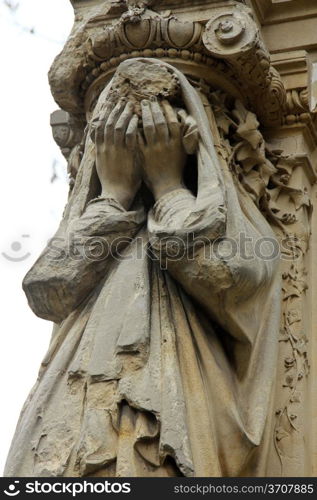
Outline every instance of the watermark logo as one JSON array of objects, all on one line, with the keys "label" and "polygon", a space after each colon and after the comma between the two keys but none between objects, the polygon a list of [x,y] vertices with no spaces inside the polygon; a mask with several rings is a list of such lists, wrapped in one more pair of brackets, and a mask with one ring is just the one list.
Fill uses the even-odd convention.
[{"label": "watermark logo", "polygon": [[[20,262],[24,261],[30,257],[30,252],[26,252],[26,254],[23,250],[23,244],[19,241],[14,241],[11,245],[11,254],[5,253],[7,252],[2,252],[2,256],[6,259],[12,262]],[[28,238],[31,236],[28,234],[24,234],[26,235],[22,235],[22,238]]]},{"label": "watermark logo", "polygon": [[17,490],[17,485],[21,482],[17,480],[16,481],[8,486],[8,490],[10,491],[4,490],[4,494],[8,496],[12,497],[16,496],[20,494],[20,490],[18,488]]},{"label": "watermark logo", "polygon": [[[138,236],[134,237],[120,236],[114,238],[106,236],[84,236],[80,234],[70,232],[64,237],[54,237],[48,240],[45,255],[48,262],[58,263],[84,260],[88,264],[94,262],[101,262],[109,258],[120,261],[125,260],[141,260],[148,258],[159,263],[161,268],[166,270],[168,262],[185,261],[191,261],[196,259],[198,255],[206,260],[237,261],[241,262],[258,261],[273,262],[277,259],[292,261],[299,259],[302,255],[302,244],[301,240],[292,235],[286,236],[280,240],[273,236],[252,237],[242,231],[233,237],[224,236],[213,239],[189,233],[181,237],[173,235],[150,236],[148,240]],[[30,234],[23,234],[19,240],[12,242],[10,251],[2,251],[2,256],[8,261],[18,263],[27,260],[31,255],[24,247],[23,239],[30,238]]]}]

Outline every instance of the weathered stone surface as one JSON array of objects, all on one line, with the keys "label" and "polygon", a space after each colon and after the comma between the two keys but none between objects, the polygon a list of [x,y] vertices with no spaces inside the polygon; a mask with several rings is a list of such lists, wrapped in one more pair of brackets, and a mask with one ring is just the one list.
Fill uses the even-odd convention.
[{"label": "weathered stone surface", "polygon": [[154,95],[160,100],[167,99],[172,102],[180,99],[181,92],[179,82],[175,74],[167,70],[165,66],[155,65],[149,65],[146,61],[132,60],[120,65],[112,81],[109,96],[109,100],[115,103],[121,98],[125,98],[130,102],[134,104],[134,112],[140,117],[142,116],[141,103],[142,99],[151,99]]},{"label": "weathered stone surface", "polygon": [[62,110],[52,114],[53,135],[68,160],[73,188],[55,241],[46,248],[22,283],[32,309],[38,316],[55,322],[54,334],[38,380],[24,408],[8,458],[5,474],[11,476],[311,476],[316,472],[317,442],[309,437],[317,418],[312,395],[317,386],[309,371],[316,375],[316,342],[310,318],[315,291],[313,258],[316,233],[313,208],[317,135],[314,114],[314,71],[309,88],[305,55],[299,50],[280,53],[273,37],[270,43],[273,65],[254,16],[263,22],[263,35],[288,14],[294,23],[301,14],[294,2],[248,1],[93,1],[72,0],[76,16],[72,34],[49,72],[52,91]]}]

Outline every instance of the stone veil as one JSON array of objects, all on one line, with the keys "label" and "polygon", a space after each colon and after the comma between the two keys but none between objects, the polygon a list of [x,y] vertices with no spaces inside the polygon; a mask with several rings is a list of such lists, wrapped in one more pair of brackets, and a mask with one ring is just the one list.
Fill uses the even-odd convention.
[{"label": "stone veil", "polygon": [[[189,186],[164,196],[148,208],[139,195],[127,210],[116,200],[100,196],[95,161],[95,146],[91,132],[111,91],[111,82],[104,86],[94,106],[86,135],[83,156],[63,220],[54,240],[58,248],[52,258],[52,244],[47,247],[24,280],[24,289],[34,313],[56,323],[50,347],[42,366],[37,382],[24,406],[8,458],[5,472],[7,476],[239,476],[273,476],[269,460],[275,452],[273,438],[273,407],[280,321],[281,289],[278,254],[272,256],[272,241],[276,241],[274,232],[254,199],[231,167],[229,146],[216,120],[215,106],[206,97],[204,90],[169,63],[149,58],[137,58],[134,63],[155,70],[156,66],[175,77],[180,89],[176,108],[182,108],[191,121],[184,133],[193,149],[188,159],[197,166],[197,187],[193,189]],[[100,237],[109,246],[119,238],[122,242],[116,254],[100,259],[75,258],[71,251],[74,239],[79,248]],[[231,250],[240,246],[242,234],[245,238],[247,256]],[[256,253],[255,246],[260,239],[263,255],[271,255],[267,260]],[[186,250],[175,258],[175,240]],[[129,68],[129,61],[120,64],[116,72]],[[242,103],[231,100],[232,105],[242,110]]]}]

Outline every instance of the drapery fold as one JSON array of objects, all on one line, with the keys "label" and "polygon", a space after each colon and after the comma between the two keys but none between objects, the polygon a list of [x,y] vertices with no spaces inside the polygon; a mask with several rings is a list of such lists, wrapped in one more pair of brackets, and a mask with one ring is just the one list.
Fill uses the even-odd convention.
[{"label": "drapery fold", "polygon": [[[280,284],[277,254],[268,260],[254,253],[255,243],[262,239],[264,248],[268,250],[275,237],[269,225],[214,149],[214,128],[208,119],[199,95],[182,74],[166,64],[179,77],[186,109],[196,121],[200,137],[197,154],[198,164],[198,192],[196,197],[187,189],[161,198],[147,216],[140,207],[126,211],[116,201],[96,198],[93,144],[88,136],[84,156],[73,193],[57,235],[66,241],[68,233],[76,233],[80,240],[100,235],[110,247],[115,237],[126,238],[118,254],[98,261],[71,261],[69,255],[51,264],[48,247],[28,274],[24,284],[32,308],[40,316],[58,320],[60,324],[55,333],[37,383],[25,405],[8,458],[5,474],[11,476],[81,476],[90,475],[145,476],[158,475],[215,476],[264,475],[269,451],[263,445],[263,435],[270,432],[272,399],[280,320]],[[241,233],[248,237],[246,252],[252,254],[252,259],[243,258],[240,251],[228,252],[229,243],[239,244]],[[167,258],[175,253],[175,236],[185,249],[185,254],[176,258]],[[107,97],[107,88],[98,102]],[[200,244],[192,243],[201,236]]]}]

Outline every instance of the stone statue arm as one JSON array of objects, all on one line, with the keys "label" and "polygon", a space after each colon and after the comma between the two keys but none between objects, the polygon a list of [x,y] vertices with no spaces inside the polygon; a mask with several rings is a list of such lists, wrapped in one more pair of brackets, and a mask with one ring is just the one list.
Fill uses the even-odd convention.
[{"label": "stone statue arm", "polygon": [[[190,191],[183,189],[167,194],[157,201],[149,218],[148,225],[152,248],[158,259],[162,268],[167,270],[173,277],[220,325],[229,330],[232,335],[240,340],[252,342],[252,338],[256,335],[256,325],[262,316],[261,305],[265,304],[267,292],[277,273],[278,259],[277,242],[270,227],[248,196],[242,194],[243,208],[232,181],[228,179],[227,186],[227,206],[225,210],[211,199],[197,205],[197,199]],[[243,327],[255,317],[252,327]]]},{"label": "stone statue arm", "polygon": [[144,220],[144,214],[142,210],[126,211],[119,202],[114,199],[101,197],[90,201],[83,215],[69,224],[66,232],[58,232],[49,244],[23,280],[23,287],[31,308],[37,316],[58,323],[65,319],[92,291],[96,286],[106,275],[109,263],[115,256],[117,252],[122,250],[133,238],[140,228]]},{"label": "stone statue arm", "polygon": [[[151,246],[162,268],[167,270],[179,284],[225,328],[235,336],[243,340],[253,330],[251,337],[256,335],[257,322],[262,316],[261,311],[251,326],[249,320],[256,308],[254,304],[259,305],[265,302],[271,282],[276,274],[278,255],[276,245],[271,259],[262,259],[256,251],[260,249],[264,255],[272,253],[271,243],[276,243],[272,230],[249,196],[233,178],[226,163],[215,153],[211,135],[206,139],[209,133],[200,127],[200,139],[197,149],[198,175],[198,191],[196,196],[183,184],[183,171],[186,161],[186,156],[181,139],[182,129],[175,110],[166,102],[160,110],[158,105],[152,102],[143,106],[143,124],[145,140],[139,143],[144,159],[143,167],[145,181],[154,194],[156,202],[148,218],[148,227]],[[204,122],[207,118],[202,115],[200,119]]]},{"label": "stone statue arm", "polygon": [[98,117],[91,126],[91,136],[95,145],[96,167],[101,187],[101,196],[91,201],[82,215],[70,221],[66,229],[64,224],[23,280],[23,288],[27,296],[30,307],[40,317],[59,323],[67,317],[94,289],[100,280],[106,276],[108,266],[111,261],[133,238],[140,228],[145,218],[143,210],[131,210],[130,208],[141,182],[133,152],[136,143],[137,119],[129,103],[121,101],[115,106],[105,102]]}]

